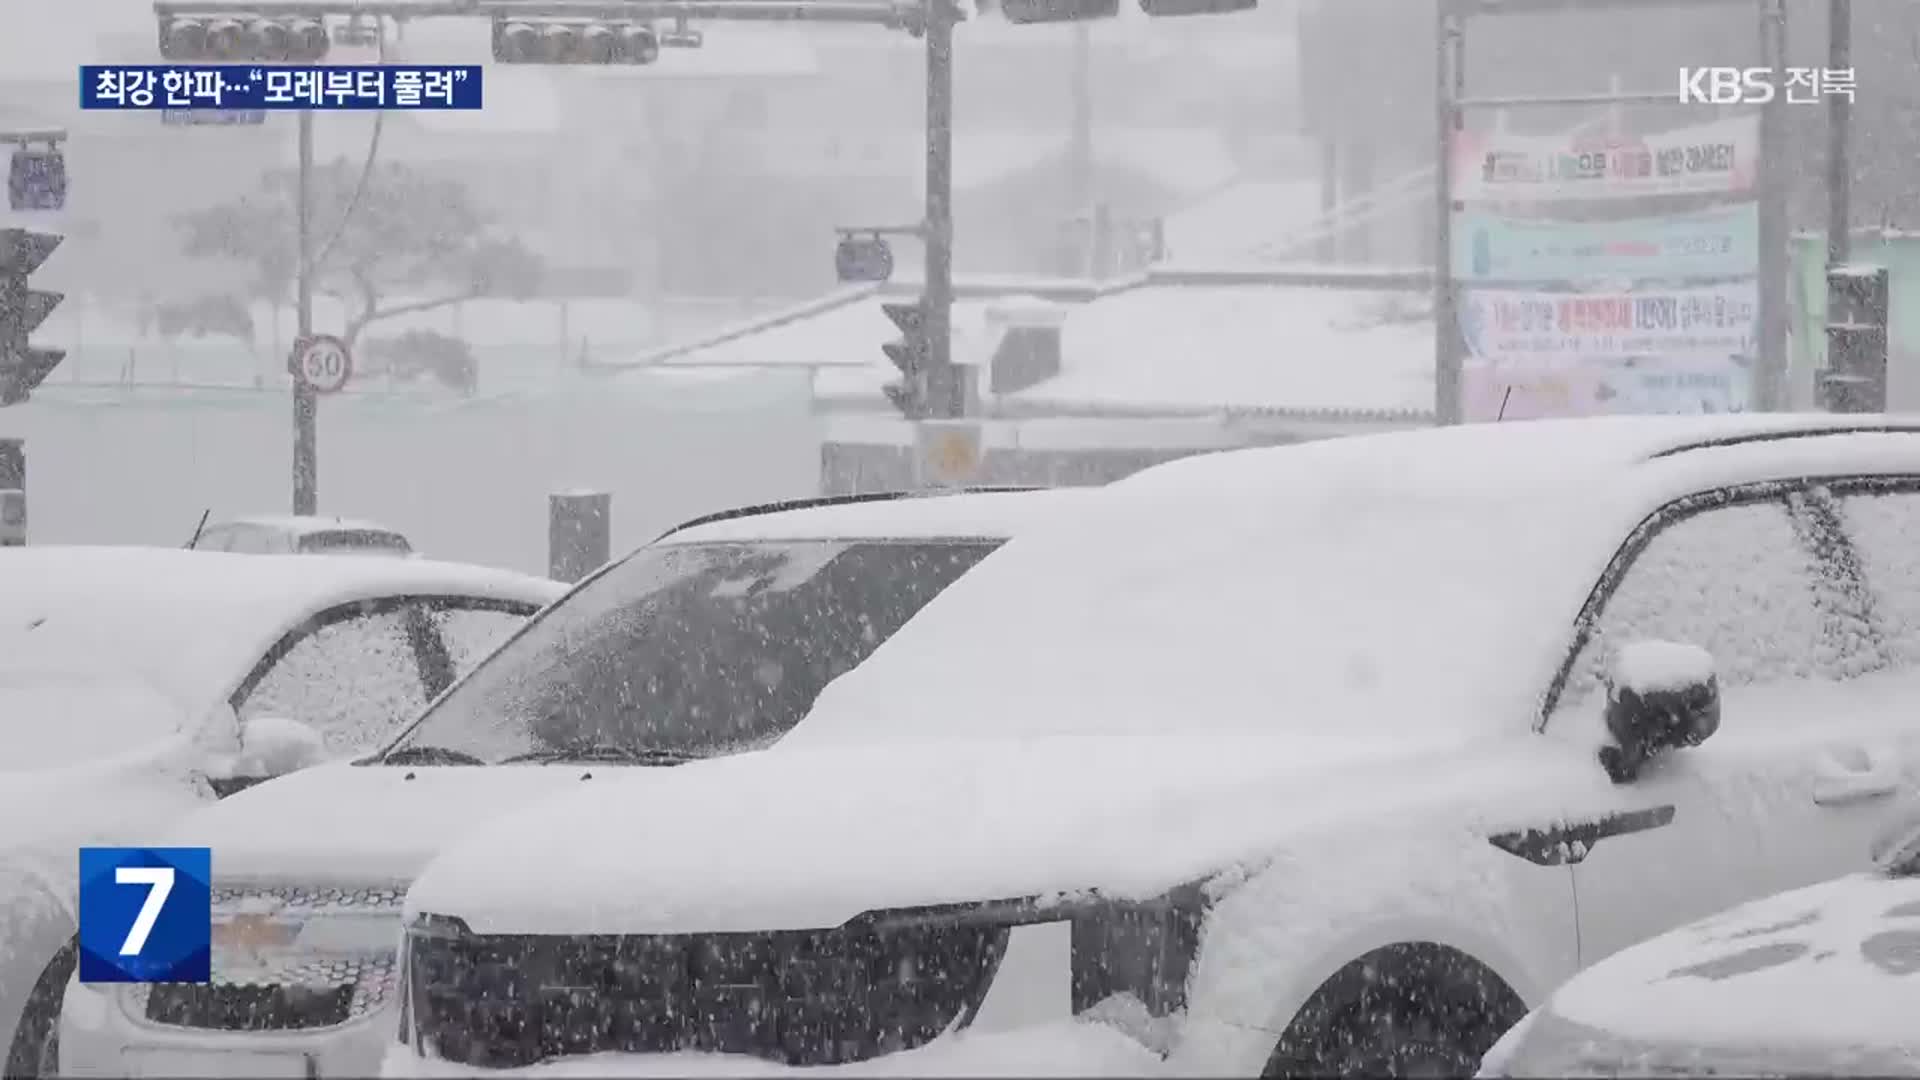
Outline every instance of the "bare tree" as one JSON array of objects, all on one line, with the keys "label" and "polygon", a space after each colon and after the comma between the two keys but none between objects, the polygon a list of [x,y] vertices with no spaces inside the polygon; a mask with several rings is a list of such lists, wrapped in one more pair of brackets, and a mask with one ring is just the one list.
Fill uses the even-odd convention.
[{"label": "bare tree", "polygon": [[[351,346],[371,323],[485,297],[526,298],[538,288],[544,269],[539,259],[515,238],[501,234],[474,204],[465,184],[394,163],[380,166],[361,185],[359,168],[342,159],[313,170],[311,187],[313,232],[317,243],[332,240],[319,255],[313,276],[315,293],[337,298],[350,314],[341,335]],[[297,177],[291,169],[265,173],[257,190],[228,203],[186,214],[179,219],[188,256],[238,260],[254,270],[257,297],[277,306],[291,302],[296,268],[294,194]]]}]

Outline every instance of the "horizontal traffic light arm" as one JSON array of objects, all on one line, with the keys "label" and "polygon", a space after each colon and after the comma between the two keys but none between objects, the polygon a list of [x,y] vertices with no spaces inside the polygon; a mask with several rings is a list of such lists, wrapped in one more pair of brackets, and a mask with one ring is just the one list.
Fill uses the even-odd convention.
[{"label": "horizontal traffic light arm", "polygon": [[416,3],[351,0],[305,0],[296,4],[237,2],[233,0],[206,0],[196,3],[161,0],[153,4],[154,14],[164,17],[310,17],[362,15],[402,18],[457,17],[500,17],[510,21],[559,18],[604,19],[640,19],[681,18],[726,21],[790,21],[862,23],[894,27],[909,25],[919,18],[922,5],[916,0],[647,0],[571,2],[564,0],[434,0]]},{"label": "horizontal traffic light arm", "polygon": [[22,147],[38,145],[57,145],[67,140],[67,132],[63,129],[28,129],[24,130],[0,130],[0,145],[8,144]]}]

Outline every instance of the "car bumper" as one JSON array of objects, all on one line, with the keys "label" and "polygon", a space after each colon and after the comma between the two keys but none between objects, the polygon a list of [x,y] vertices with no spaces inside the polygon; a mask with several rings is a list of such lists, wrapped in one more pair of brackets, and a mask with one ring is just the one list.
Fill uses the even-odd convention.
[{"label": "car bumper", "polygon": [[60,1074],[65,1077],[247,1077],[251,1078],[364,1077],[380,1073],[383,1055],[396,1039],[398,1008],[376,1008],[343,1025],[308,1031],[239,1032],[159,1025],[129,1014],[115,986],[82,984],[71,980],[63,1004],[60,1032]]}]

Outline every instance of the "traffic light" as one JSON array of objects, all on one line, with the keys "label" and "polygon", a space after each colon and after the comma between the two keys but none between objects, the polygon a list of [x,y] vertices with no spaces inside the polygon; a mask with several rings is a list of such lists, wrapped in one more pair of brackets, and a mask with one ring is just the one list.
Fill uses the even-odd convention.
[{"label": "traffic light", "polygon": [[1115,17],[1118,13],[1118,0],[1001,0],[1001,9],[1007,21],[1017,24],[1034,24],[1083,21]]},{"label": "traffic light", "polygon": [[189,16],[162,15],[158,23],[159,50],[164,59],[177,62],[268,62],[315,63],[325,58],[331,45],[324,23],[311,17],[276,16],[261,14]]},{"label": "traffic light", "polygon": [[1888,271],[1884,268],[1861,268],[1840,266],[1828,269],[1827,366],[1820,379],[1823,403],[1829,411],[1844,413],[1878,413],[1886,410],[1889,304]]},{"label": "traffic light", "polygon": [[497,62],[515,64],[649,64],[658,59],[662,41],[651,25],[645,22],[517,18],[495,15],[492,25],[492,55]]},{"label": "traffic light", "polygon": [[891,403],[909,420],[925,419],[928,415],[928,369],[931,350],[926,330],[925,309],[921,300],[910,304],[882,303],[882,310],[903,335],[899,340],[882,344],[883,351],[902,375],[901,381],[885,385],[884,391]]},{"label": "traffic light", "polygon": [[[1084,21],[1111,18],[1118,15],[1118,0],[999,0],[999,5],[1007,21],[1018,24],[1031,24]],[[1257,0],[1139,0],[1140,9],[1149,16],[1164,17],[1223,14],[1257,8]]]},{"label": "traffic light", "polygon": [[47,318],[64,297],[59,293],[34,290],[28,283],[28,277],[41,266],[61,242],[61,236],[13,228],[0,230],[0,406],[23,402],[65,357],[62,350],[33,348],[27,341],[32,331]]},{"label": "traffic light", "polygon": [[1175,17],[1225,14],[1257,8],[1257,0],[1139,0],[1141,10],[1149,16],[1158,17]]}]

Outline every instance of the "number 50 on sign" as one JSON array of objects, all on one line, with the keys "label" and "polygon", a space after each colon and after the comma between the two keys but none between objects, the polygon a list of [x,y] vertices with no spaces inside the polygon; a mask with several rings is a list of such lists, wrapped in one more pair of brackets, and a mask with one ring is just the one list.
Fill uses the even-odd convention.
[{"label": "number 50 on sign", "polygon": [[210,980],[211,897],[211,853],[209,848],[80,848],[79,853],[79,977],[81,982],[172,982],[205,983]]}]

